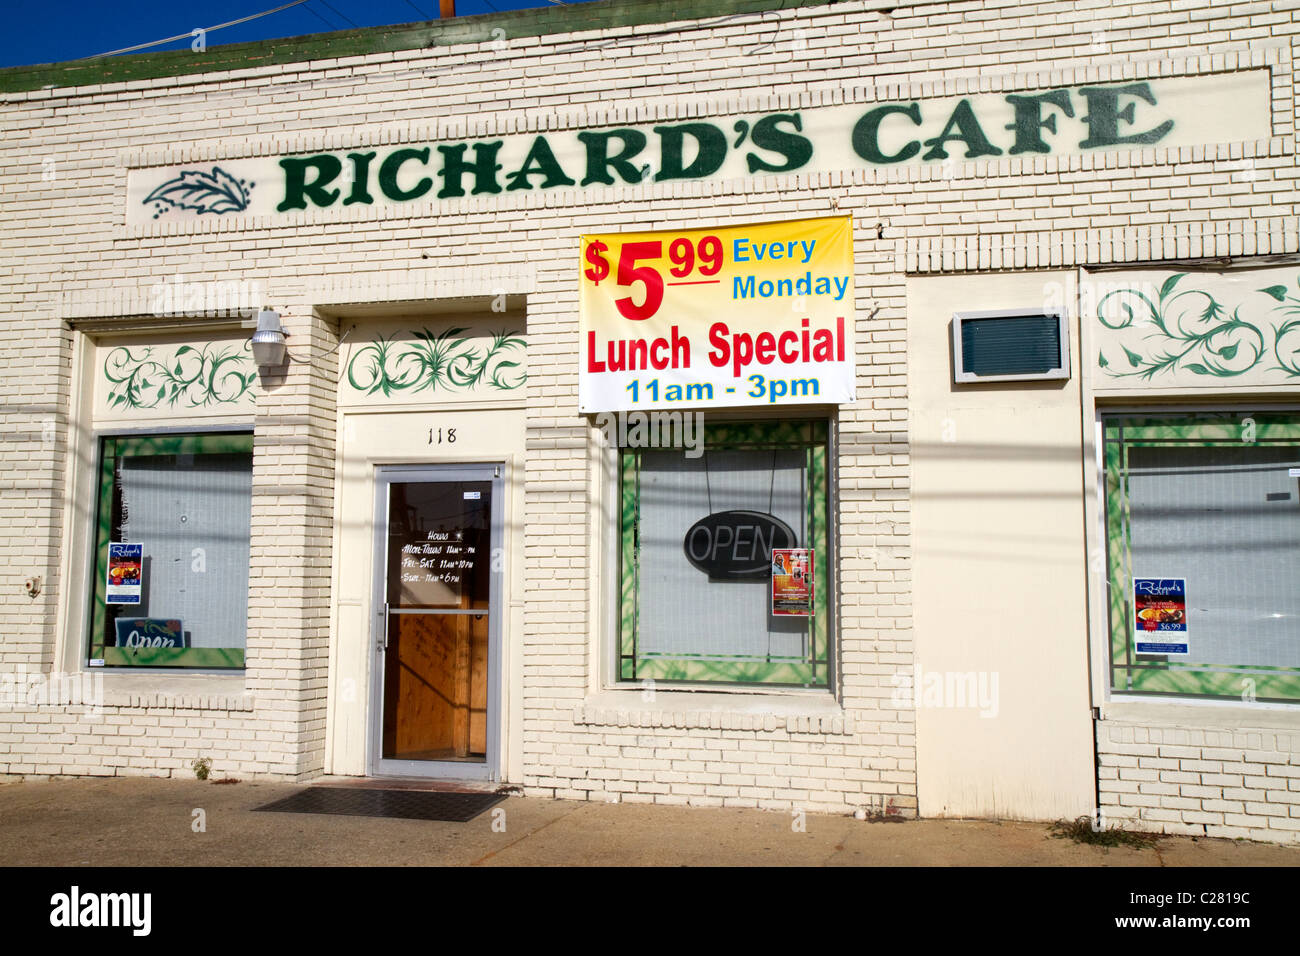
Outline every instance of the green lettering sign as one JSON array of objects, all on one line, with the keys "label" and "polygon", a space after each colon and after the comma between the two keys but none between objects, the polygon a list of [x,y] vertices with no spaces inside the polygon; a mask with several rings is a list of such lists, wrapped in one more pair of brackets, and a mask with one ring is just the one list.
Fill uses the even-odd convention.
[{"label": "green lettering sign", "polygon": [[1124,135],[1119,134],[1119,120],[1134,126],[1136,103],[1131,101],[1121,110],[1118,105],[1120,96],[1134,96],[1152,105],[1157,103],[1148,83],[1136,83],[1120,87],[1084,87],[1077,91],[1087,100],[1088,112],[1083,118],[1089,129],[1089,136],[1079,144],[1081,148],[1103,147],[1125,144],[1141,145],[1152,144],[1163,138],[1174,126],[1173,120],[1167,120],[1156,127],[1143,133]]},{"label": "green lettering sign", "polygon": [[352,163],[352,189],[348,197],[344,201],[344,206],[359,203],[370,205],[374,202],[373,196],[368,192],[369,165],[376,155],[375,151],[368,153],[352,153],[347,157]]},{"label": "green lettering sign", "polygon": [[[285,181],[285,196],[277,207],[277,211],[283,211],[308,208],[307,199],[319,207],[328,207],[339,197],[339,190],[329,190],[325,187],[341,174],[342,164],[338,157],[330,154],[322,154],[315,156],[282,158],[278,164],[284,169]],[[315,170],[315,177],[310,182],[306,179],[308,170]]]},{"label": "green lettering sign", "polygon": [[[645,134],[635,129],[616,129],[602,132],[581,132],[576,136],[586,148],[586,173],[580,185],[585,186],[595,183],[613,186],[614,180],[608,171],[612,167],[627,184],[638,184],[642,177],[641,170],[629,160],[645,149],[647,141]],[[616,155],[609,156],[609,141],[615,137],[621,141],[622,147]]]},{"label": "green lettering sign", "polygon": [[378,179],[380,191],[388,198],[395,201],[402,201],[418,199],[429,192],[433,184],[432,178],[424,176],[411,189],[402,189],[397,181],[402,165],[411,160],[417,160],[422,164],[427,165],[430,153],[429,147],[421,149],[405,148],[396,150],[387,156],[380,167]]},{"label": "green lettering sign", "polygon": [[539,188],[546,189],[562,185],[574,185],[575,181],[565,173],[546,139],[539,135],[534,140],[524,162],[517,171],[508,175],[507,191],[533,188],[529,176],[540,175],[545,177]]},{"label": "green lettering sign", "polygon": [[986,137],[974,113],[969,100],[963,98],[956,106],[939,136],[924,141],[925,145],[933,147],[922,156],[923,160],[936,160],[949,158],[944,146],[949,140],[957,140],[966,143],[965,159],[974,159],[982,156],[1001,155],[1002,150],[992,145]]},{"label": "green lettering sign", "polygon": [[[656,181],[679,179],[704,178],[718,171],[725,161],[728,147],[725,134],[715,125],[704,123],[690,123],[674,126],[657,126],[652,129],[661,139],[661,168],[655,177]],[[697,146],[696,156],[688,166],[683,166],[685,137],[693,138]]]},{"label": "green lettering sign", "polygon": [[852,134],[852,146],[857,155],[874,164],[887,164],[901,162],[911,159],[920,151],[920,142],[913,140],[892,155],[886,155],[881,151],[878,140],[880,123],[889,115],[900,114],[907,116],[915,125],[920,126],[922,121],[919,103],[914,102],[906,106],[898,105],[884,105],[871,110],[862,116],[855,125]]},{"label": "green lettering sign", "polygon": [[1027,152],[1050,153],[1052,148],[1042,139],[1041,130],[1045,128],[1054,134],[1057,132],[1055,113],[1043,118],[1042,109],[1044,103],[1054,105],[1063,112],[1066,117],[1073,118],[1075,113],[1067,90],[1056,90],[1034,95],[1007,95],[1006,99],[1014,108],[1014,122],[1004,128],[1015,131],[1015,143],[1009,151],[1011,155]]},{"label": "green lettering sign", "polygon": [[[759,172],[781,173],[796,170],[806,165],[813,156],[813,144],[808,138],[796,134],[802,131],[802,121],[799,113],[789,114],[774,114],[764,117],[755,123],[749,134],[751,143],[758,148],[781,154],[786,160],[780,164],[774,164],[751,152],[746,155],[747,166],[750,173]],[[782,123],[792,127],[794,133],[781,128]]]},{"label": "green lettering sign", "polygon": [[470,194],[497,193],[502,191],[495,174],[503,167],[495,161],[504,142],[499,141],[474,144],[475,159],[469,163],[463,158],[468,144],[437,147],[444,158],[443,169],[437,174],[443,177],[443,185],[437,194],[439,198],[460,197],[465,195],[462,179],[465,173],[472,173],[474,177],[474,187]]}]

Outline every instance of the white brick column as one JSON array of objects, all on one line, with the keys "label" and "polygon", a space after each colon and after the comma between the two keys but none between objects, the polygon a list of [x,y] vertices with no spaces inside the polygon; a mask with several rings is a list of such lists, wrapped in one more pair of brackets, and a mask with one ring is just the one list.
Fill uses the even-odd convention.
[{"label": "white brick column", "polygon": [[282,316],[289,336],[289,367],[264,376],[255,421],[246,688],[253,697],[259,722],[247,758],[269,773],[300,776],[321,772],[324,752],[335,453],[336,332],[333,325],[304,310]]}]

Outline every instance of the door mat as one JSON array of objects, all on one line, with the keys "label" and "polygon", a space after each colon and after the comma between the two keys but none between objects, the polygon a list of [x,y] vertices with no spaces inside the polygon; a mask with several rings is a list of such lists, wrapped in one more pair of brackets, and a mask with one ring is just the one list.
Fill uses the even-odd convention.
[{"label": "door mat", "polygon": [[288,797],[257,807],[256,811],[333,814],[454,822],[467,822],[507,797],[496,793],[482,793],[362,789],[331,787],[310,787]]}]

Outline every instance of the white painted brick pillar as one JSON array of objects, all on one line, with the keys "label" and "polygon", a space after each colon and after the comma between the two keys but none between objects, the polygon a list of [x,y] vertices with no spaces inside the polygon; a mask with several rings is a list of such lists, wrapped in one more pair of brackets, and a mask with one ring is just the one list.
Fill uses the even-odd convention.
[{"label": "white painted brick pillar", "polygon": [[246,689],[254,698],[259,721],[255,740],[249,742],[270,773],[299,777],[323,770],[333,534],[333,482],[335,463],[335,395],[337,380],[336,327],[303,308],[297,312],[282,310],[282,321],[288,331],[290,360],[286,368],[263,373],[255,420]]}]

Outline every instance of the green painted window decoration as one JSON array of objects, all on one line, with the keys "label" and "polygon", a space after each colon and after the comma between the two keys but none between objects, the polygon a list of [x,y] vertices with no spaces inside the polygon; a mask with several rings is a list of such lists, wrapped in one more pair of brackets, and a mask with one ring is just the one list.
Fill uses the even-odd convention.
[{"label": "green painted window decoration", "polygon": [[1115,290],[1102,297],[1097,304],[1097,321],[1106,329],[1133,335],[1128,344],[1117,342],[1121,354],[1117,355],[1113,346],[1098,352],[1097,365],[1109,377],[1158,381],[1182,369],[1208,380],[1235,378],[1251,373],[1276,373],[1286,380],[1300,377],[1300,275],[1296,280],[1296,290],[1281,284],[1246,291],[1240,302],[1223,302],[1197,284],[1205,284],[1205,277],[1179,272],[1168,277],[1157,291],[1147,292],[1133,287]]},{"label": "green painted window decoration", "polygon": [[464,391],[480,386],[503,391],[515,390],[524,385],[527,375],[523,367],[524,337],[505,330],[493,333],[482,345],[464,336],[465,328],[451,328],[436,334],[426,328],[413,332],[413,341],[394,341],[395,337],[380,337],[358,350],[347,363],[347,380],[352,389],[368,395],[380,393],[387,397],[397,392],[448,391]]},{"label": "green painted window decoration", "polygon": [[[248,433],[209,433],[102,438],[97,507],[95,564],[88,657],[94,666],[219,669],[241,669],[245,664],[250,549],[253,436]],[[142,546],[139,603],[110,602],[110,543]]]},{"label": "green painted window decoration", "polygon": [[[1204,697],[1257,701],[1300,701],[1300,412],[1104,415],[1103,419],[1107,581],[1111,686],[1115,693]],[[1167,579],[1186,589],[1167,619],[1137,604],[1134,580]],[[1153,632],[1157,622],[1171,621],[1174,634]],[[1142,650],[1179,648],[1185,641],[1186,652],[1146,653]]]},{"label": "green painted window decoration", "polygon": [[[689,458],[687,449],[620,449],[620,622],[618,677],[622,681],[764,684],[824,688],[829,686],[831,532],[828,491],[827,422],[821,421],[706,425],[701,454]],[[771,590],[772,536],[744,556],[763,568],[743,577],[715,577],[687,556],[686,537],[704,517],[721,513],[758,515],[757,522],[773,519],[794,534],[793,547],[813,549],[813,615],[806,617],[784,617],[771,614]]]},{"label": "green painted window decoration", "polygon": [[250,342],[246,342],[242,351],[234,346],[214,347],[209,344],[197,347],[184,344],[169,354],[158,346],[119,347],[112,349],[105,358],[103,373],[110,386],[107,402],[110,409],[140,410],[208,407],[253,400],[257,372],[252,359]]}]

